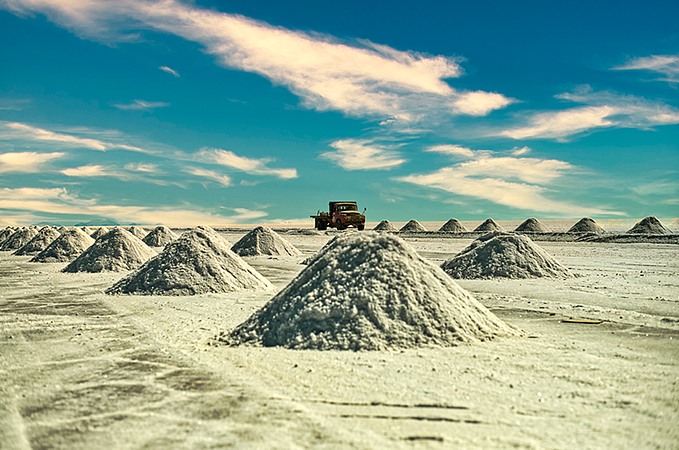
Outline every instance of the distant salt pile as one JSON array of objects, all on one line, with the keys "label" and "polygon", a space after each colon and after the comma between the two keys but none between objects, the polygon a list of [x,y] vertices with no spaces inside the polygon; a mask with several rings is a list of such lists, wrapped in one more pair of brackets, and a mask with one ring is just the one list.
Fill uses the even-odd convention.
[{"label": "distant salt pile", "polygon": [[601,234],[606,233],[604,229],[592,219],[587,217],[581,219],[575,224],[566,232],[571,233],[592,233]]},{"label": "distant salt pile", "polygon": [[443,232],[458,233],[469,232],[456,218],[452,218],[444,224],[439,230],[439,232]]},{"label": "distant salt pile", "polygon": [[67,262],[74,260],[76,258],[95,242],[94,240],[80,229],[75,228],[64,230],[52,243],[41,252],[30,260],[30,262],[50,263]]},{"label": "distant salt pile", "polygon": [[38,232],[32,239],[14,253],[14,255],[19,256],[37,255],[48,247],[53,241],[61,236],[57,229],[49,226],[46,226],[41,229]]},{"label": "distant salt pile", "polygon": [[572,276],[568,269],[561,264],[526,236],[499,232],[493,232],[476,239],[472,244],[457,255],[441,265],[442,269],[453,278],[461,279],[518,278],[536,278],[540,277],[567,278]]},{"label": "distant salt pile", "polygon": [[132,226],[127,228],[126,229],[126,230],[141,240],[142,239],[148,234],[148,231],[142,227],[136,226]]},{"label": "distant salt pile", "polygon": [[101,227],[99,228],[90,234],[91,237],[96,240],[97,239],[105,234],[109,232],[109,229],[105,227]]},{"label": "distant salt pile", "polygon": [[13,234],[17,231],[17,229],[12,227],[7,227],[0,231],[0,246]]},{"label": "distant salt pile", "polygon": [[489,218],[486,220],[476,228],[475,227],[474,232],[482,232],[487,233],[497,231],[505,232],[506,230],[495,222],[492,218]]},{"label": "distant salt pile", "polygon": [[414,220],[411,220],[400,229],[399,232],[425,232],[427,231],[425,227],[420,224],[417,220],[413,219]]},{"label": "distant salt pile", "polygon": [[94,231],[94,230],[89,227],[86,226],[82,226],[81,229],[82,231],[91,236]]},{"label": "distant salt pile", "polygon": [[144,243],[151,247],[163,247],[168,244],[176,240],[179,236],[166,226],[161,225],[155,228],[145,236],[142,240]]},{"label": "distant salt pile", "polygon": [[61,271],[70,273],[81,272],[101,272],[106,271],[117,272],[134,270],[152,257],[156,255],[155,251],[129,232],[118,226],[99,238],[85,251]]},{"label": "distant salt pile", "polygon": [[519,225],[515,230],[515,232],[534,233],[551,233],[551,230],[534,218],[529,218]]},{"label": "distant salt pile", "polygon": [[636,224],[626,233],[635,234],[668,234],[667,230],[657,218],[653,216],[650,216],[645,218]]},{"label": "distant salt pile", "polygon": [[241,256],[277,255],[288,256],[302,256],[302,253],[290,243],[268,227],[259,226],[244,236],[235,244],[231,247],[231,251]]},{"label": "distant salt pile", "polygon": [[402,239],[392,234],[370,231],[363,233],[351,233],[338,236],[286,287],[262,308],[230,333],[221,335],[219,339],[231,345],[249,345],[280,346],[297,349],[340,350],[378,350],[421,347],[433,345],[447,347],[466,342],[484,341],[499,336],[517,335],[521,333],[500,320],[458,285],[439,268],[422,258]]},{"label": "distant salt pile", "polygon": [[19,249],[31,240],[38,234],[38,230],[34,227],[23,227],[12,234],[4,241],[0,247],[0,251],[14,251]]},{"label": "distant salt pile", "polygon": [[373,228],[373,231],[391,232],[395,232],[399,230],[391,223],[387,220],[382,220],[378,225]]},{"label": "distant salt pile", "polygon": [[206,293],[222,293],[249,289],[259,290],[273,287],[264,277],[229,249],[231,244],[209,227],[199,227],[181,235],[179,239],[165,246],[162,252],[107,290],[107,294],[170,295],[194,295]]}]

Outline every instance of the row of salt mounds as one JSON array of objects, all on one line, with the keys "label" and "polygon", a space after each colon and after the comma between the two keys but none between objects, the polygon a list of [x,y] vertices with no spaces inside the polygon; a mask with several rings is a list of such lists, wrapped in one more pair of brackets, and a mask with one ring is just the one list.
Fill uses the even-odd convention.
[{"label": "row of salt mounds", "polygon": [[46,226],[38,231],[37,235],[14,253],[17,256],[21,256],[36,255],[47,248],[53,241],[61,236],[57,229],[49,226]]},{"label": "row of salt mounds", "polygon": [[223,334],[218,338],[232,345],[251,345],[280,346],[295,349],[342,350],[380,350],[434,345],[448,347],[465,342],[484,341],[499,336],[520,335],[520,331],[504,323],[459,286],[439,268],[422,258],[403,239],[391,234],[368,231],[337,236],[294,280],[261,309],[227,335]]},{"label": "row of salt mounds", "polygon": [[136,237],[141,240],[148,234],[148,231],[142,227],[136,226],[132,226],[125,229],[132,234]]},{"label": "row of salt mounds", "polygon": [[302,256],[302,252],[298,250],[290,243],[269,227],[257,227],[244,236],[231,247],[231,251],[241,256],[279,255],[284,256]]},{"label": "row of salt mounds", "polygon": [[8,237],[2,244],[0,251],[14,251],[19,249],[31,240],[38,234],[38,230],[34,227],[23,227]]},{"label": "row of salt mounds", "polygon": [[635,234],[668,234],[668,231],[657,218],[653,216],[650,216],[645,218],[636,224],[626,233]]},{"label": "row of salt mounds", "polygon": [[514,230],[515,232],[534,233],[551,233],[551,230],[541,223],[535,218],[529,218],[522,223]]},{"label": "row of salt mounds", "polygon": [[586,217],[581,219],[568,230],[567,233],[591,233],[602,234],[606,231],[597,223],[593,219]]},{"label": "row of salt mounds", "polygon": [[100,227],[92,233],[91,234],[90,236],[95,240],[107,233],[109,232],[109,229],[105,227]]},{"label": "row of salt mounds", "polygon": [[444,224],[439,230],[439,232],[464,233],[469,231],[460,223],[460,221],[454,218],[452,218]]},{"label": "row of salt mounds", "polygon": [[497,232],[493,232],[476,239],[472,244],[457,255],[441,265],[442,269],[452,277],[459,279],[485,279],[501,277],[508,278],[536,278],[541,277],[564,278],[573,277],[568,269],[562,265],[529,238],[527,236]]},{"label": "row of salt mounds", "polygon": [[163,247],[179,238],[179,236],[166,226],[160,226],[156,227],[141,240],[146,244],[151,247]]},{"label": "row of salt mounds", "polygon": [[382,220],[378,225],[373,228],[373,231],[394,232],[398,231],[398,229],[391,223],[387,220]]},{"label": "row of salt mounds", "polygon": [[488,218],[488,219],[478,226],[472,231],[477,232],[482,232],[487,233],[496,231],[505,232],[506,230],[501,226],[495,222],[492,218]]},{"label": "row of salt mounds", "polygon": [[85,251],[85,250],[96,241],[80,229],[75,228],[65,230],[47,247],[30,260],[30,262],[50,263],[67,262],[72,261]]},{"label": "row of salt mounds", "polygon": [[230,243],[209,227],[199,227],[183,234],[175,241],[165,246],[163,251],[134,272],[128,275],[106,291],[107,294],[168,295],[194,295],[208,293],[221,293],[251,289],[255,290],[272,288],[272,285],[262,275],[229,249]]},{"label": "row of salt mounds", "polygon": [[399,230],[399,232],[425,232],[428,230],[416,220],[412,219]]},{"label": "row of salt mounds", "polygon": [[155,251],[150,248],[139,239],[126,230],[116,227],[101,237],[61,271],[70,273],[83,272],[101,272],[106,271],[117,272],[134,270],[148,260],[156,255]]},{"label": "row of salt mounds", "polygon": [[17,231],[17,229],[12,227],[7,227],[0,231],[0,246],[13,234]]}]

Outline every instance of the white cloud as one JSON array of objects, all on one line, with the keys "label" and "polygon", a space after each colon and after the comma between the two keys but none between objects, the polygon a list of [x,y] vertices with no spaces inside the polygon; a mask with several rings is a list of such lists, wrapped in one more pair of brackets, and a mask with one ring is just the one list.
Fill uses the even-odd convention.
[{"label": "white cloud", "polygon": [[515,156],[522,156],[528,154],[533,150],[525,145],[524,147],[512,149],[512,155]]},{"label": "white cloud", "polygon": [[186,172],[199,177],[210,179],[217,182],[223,186],[228,187],[232,185],[231,179],[226,175],[220,174],[214,171],[199,168],[195,167],[189,167],[185,169],[185,173]]},{"label": "white cloud", "polygon": [[612,70],[647,70],[665,75],[667,78],[660,79],[660,81],[679,82],[679,54],[677,55],[653,55],[646,57],[641,57],[635,58],[620,66],[613,67]]},{"label": "white cloud", "polygon": [[460,93],[459,96],[452,104],[453,110],[465,115],[476,116],[485,116],[495,110],[503,108],[515,102],[515,100],[506,97],[501,94],[481,91]]},{"label": "white cloud", "polygon": [[599,107],[581,107],[558,111],[539,113],[529,119],[530,126],[523,127],[502,131],[502,135],[515,139],[561,138],[589,130],[594,128],[611,127],[618,123],[606,118],[617,114],[621,111],[615,107],[605,106]]},{"label": "white cloud", "polygon": [[161,173],[158,168],[156,164],[134,163],[129,163],[124,166],[126,170],[135,172],[152,173],[156,174]]},{"label": "white cloud", "polygon": [[101,165],[88,165],[75,168],[69,168],[59,171],[63,174],[72,177],[102,177],[106,176],[119,177],[120,175],[113,171],[109,168]]},{"label": "white cloud", "polygon": [[195,159],[200,162],[211,163],[233,168],[242,171],[251,175],[259,175],[264,176],[268,175],[277,177],[283,179],[292,179],[298,177],[296,169],[276,169],[267,167],[267,164],[273,160],[270,158],[257,159],[249,158],[237,155],[233,152],[221,149],[205,148],[196,154]]},{"label": "white cloud", "polygon": [[466,158],[473,158],[476,152],[468,148],[457,145],[451,145],[445,144],[443,145],[438,145],[427,148],[423,151],[428,152],[432,152],[444,154],[454,156],[458,156]]},{"label": "white cloud", "polygon": [[60,152],[47,153],[25,152],[10,152],[6,153],[0,154],[0,173],[12,172],[33,173],[40,172],[47,163],[55,159],[63,157],[66,153]]},{"label": "white cloud", "polygon": [[115,107],[122,110],[149,110],[161,107],[167,107],[171,104],[164,102],[152,102],[141,100],[135,99],[132,103],[126,104],[114,104]]},{"label": "white cloud", "polygon": [[160,66],[159,69],[174,76],[175,77],[180,77],[179,73],[176,71],[167,66]]},{"label": "white cloud", "polygon": [[330,146],[337,150],[320,154],[321,158],[328,159],[346,170],[389,170],[408,161],[401,157],[400,153],[393,150],[393,147],[377,144],[370,140],[346,139],[333,142]]}]

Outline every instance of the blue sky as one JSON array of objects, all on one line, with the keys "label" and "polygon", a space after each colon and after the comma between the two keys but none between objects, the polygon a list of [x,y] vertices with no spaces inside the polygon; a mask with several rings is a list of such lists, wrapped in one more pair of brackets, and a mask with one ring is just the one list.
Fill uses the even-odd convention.
[{"label": "blue sky", "polygon": [[69,224],[104,217],[123,223],[179,225],[300,222],[332,200],[355,200],[368,209],[368,221],[442,221],[454,217],[460,220],[565,219],[587,216],[602,219],[679,216],[679,2],[652,2],[402,2],[396,1],[298,2],[87,0],[0,0],[0,224],[58,223]]}]

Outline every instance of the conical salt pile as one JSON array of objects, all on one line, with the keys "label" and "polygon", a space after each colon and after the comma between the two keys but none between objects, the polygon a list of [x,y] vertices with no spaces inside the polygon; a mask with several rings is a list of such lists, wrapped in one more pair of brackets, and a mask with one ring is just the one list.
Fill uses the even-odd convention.
[{"label": "conical salt pile", "polygon": [[150,248],[139,239],[126,230],[117,227],[97,239],[87,250],[65,267],[62,271],[71,273],[80,272],[100,272],[104,271],[117,272],[133,270],[140,266],[149,259],[156,255],[155,251]]},{"label": "conical salt pile", "polygon": [[387,220],[382,220],[378,225],[373,228],[373,231],[394,232],[398,231],[398,229],[391,223]]},{"label": "conical salt pile", "polygon": [[537,219],[533,218],[529,218],[522,223],[514,230],[515,232],[540,233],[551,233],[551,230],[538,221]]},{"label": "conical salt pile", "polygon": [[400,229],[399,232],[425,232],[427,231],[425,227],[420,224],[417,220],[413,219],[414,220],[411,220]]},{"label": "conical salt pile", "polygon": [[220,339],[232,345],[249,345],[282,346],[295,349],[344,350],[377,350],[419,347],[433,345],[449,347],[465,342],[484,341],[499,336],[517,335],[521,333],[500,320],[458,285],[439,268],[422,258],[402,239],[392,234],[369,231],[338,236],[286,287],[261,309],[227,335],[223,334]]},{"label": "conical salt pile", "polygon": [[581,219],[575,224],[566,232],[571,233],[594,233],[601,234],[606,233],[604,229],[592,219],[587,217]]},{"label": "conical salt pile", "polygon": [[96,240],[97,239],[105,234],[109,232],[109,229],[105,227],[100,227],[92,233],[91,232],[91,237]]},{"label": "conical salt pile", "polygon": [[94,231],[94,230],[86,226],[82,226],[81,229],[82,231],[91,236]]},{"label": "conical salt pile", "polygon": [[551,256],[526,236],[499,232],[494,232],[483,236],[475,241],[468,247],[451,259],[445,262],[440,267],[453,278],[474,279],[486,279],[499,277],[510,278],[535,278],[540,277],[567,278],[572,276],[568,270]]},{"label": "conical salt pile", "polygon": [[475,227],[474,232],[483,232],[485,233],[497,231],[505,232],[506,230],[495,222],[492,218],[486,220],[476,228]]},{"label": "conical salt pile", "polygon": [[49,226],[46,226],[39,230],[37,235],[14,253],[17,256],[21,256],[36,255],[46,249],[53,241],[61,236],[57,229]]},{"label": "conical salt pile", "polygon": [[142,227],[136,226],[132,226],[127,228],[126,229],[126,230],[141,240],[142,239],[148,234],[148,231]]},{"label": "conical salt pile", "polygon": [[144,243],[151,247],[163,247],[168,244],[176,240],[179,236],[175,233],[169,228],[161,225],[155,228],[145,236],[142,240]]},{"label": "conical salt pile", "polygon": [[199,227],[181,235],[179,239],[165,246],[164,250],[155,257],[108,289],[105,293],[112,294],[163,295],[193,295],[207,293],[220,293],[252,289],[256,290],[272,288],[271,284],[259,273],[229,249],[231,244],[209,227]]},{"label": "conical salt pile", "polygon": [[302,256],[302,253],[286,240],[271,229],[267,227],[259,226],[241,238],[231,249],[235,253],[241,256],[277,255],[290,256]]},{"label": "conical salt pile", "polygon": [[456,218],[452,218],[444,224],[439,230],[439,232],[445,232],[458,233],[469,232]]},{"label": "conical salt pile", "polygon": [[653,216],[650,216],[645,218],[636,224],[626,233],[637,234],[668,234],[667,230],[657,218]]},{"label": "conical salt pile", "polygon": [[38,230],[34,227],[23,227],[8,237],[3,243],[0,247],[0,251],[12,251],[17,250],[21,248],[38,234]]},{"label": "conical salt pile", "polygon": [[94,243],[94,240],[80,229],[75,228],[71,229],[66,229],[44,250],[29,261],[31,262],[52,263],[72,261],[85,251],[88,247]]},{"label": "conical salt pile", "polygon": [[13,234],[18,230],[12,227],[8,227],[0,231],[0,246]]}]

